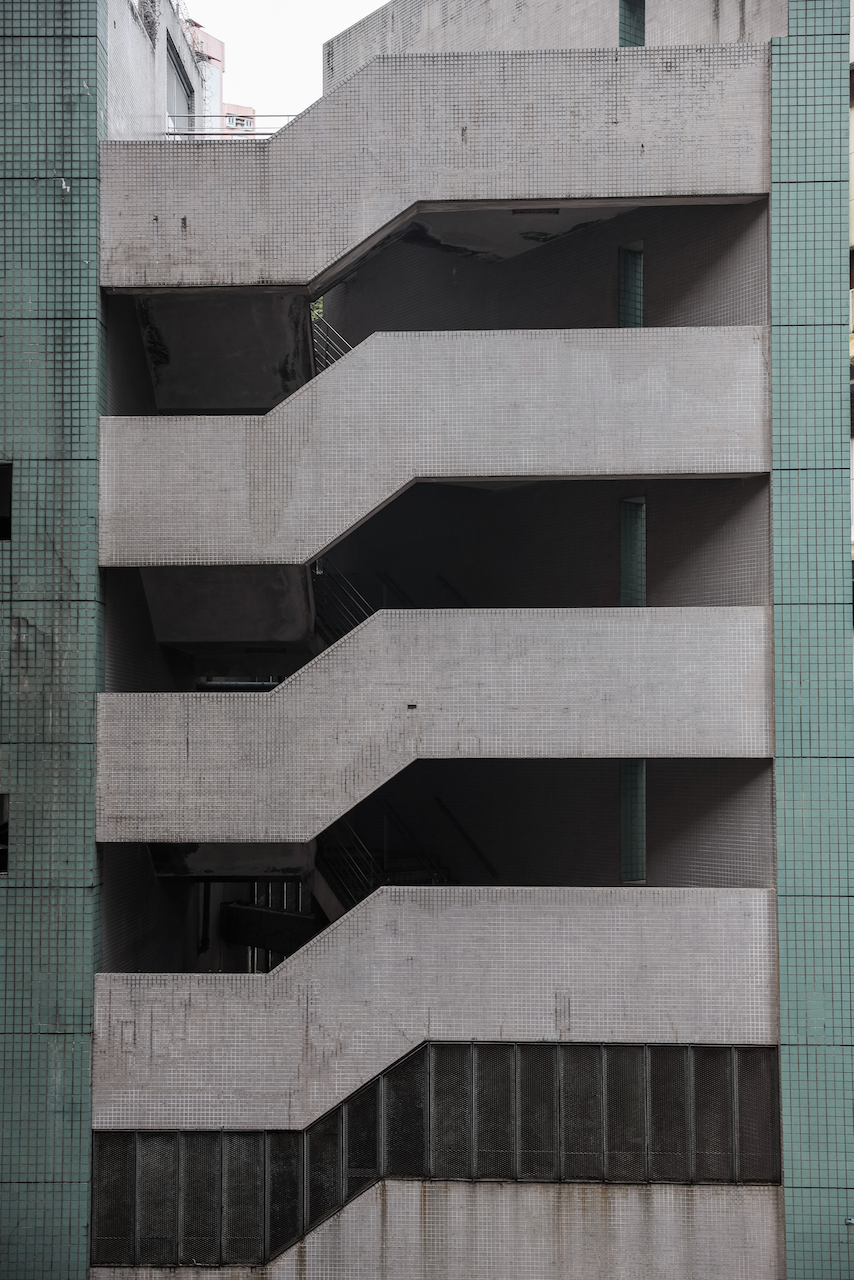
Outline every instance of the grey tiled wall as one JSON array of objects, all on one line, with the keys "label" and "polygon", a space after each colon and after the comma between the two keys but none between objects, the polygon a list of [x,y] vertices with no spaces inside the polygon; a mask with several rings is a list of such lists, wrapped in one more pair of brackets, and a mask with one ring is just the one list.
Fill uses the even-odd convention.
[{"label": "grey tiled wall", "polygon": [[415,758],[618,756],[768,757],[772,754],[770,617],[767,607],[380,611],[269,694],[101,694],[98,715],[98,839],[104,841],[304,841],[312,838]]},{"label": "grey tiled wall", "polygon": [[378,891],[267,976],[232,975],[102,974],[97,977],[92,1099],[95,1128],[302,1128],[424,1039],[722,1043],[774,1043],[777,1039],[775,894],[767,890],[635,889],[386,888]]},{"label": "grey tiled wall", "polygon": [[769,186],[769,46],[758,44],[679,48],[417,55],[380,57],[269,140],[105,142],[101,158],[101,279],[105,287],[313,283],[319,292],[345,265],[345,256],[362,251],[417,201],[486,201],[762,194]]},{"label": "grey tiled wall", "polygon": [[[324,44],[324,90],[326,94],[378,54],[496,49],[510,50],[615,47],[619,42],[619,5],[601,0],[531,0],[523,6],[515,0],[392,0]],[[700,44],[741,41],[764,41],[787,33],[787,0],[724,0],[646,0],[646,45]]]},{"label": "grey tiled wall", "polygon": [[130,417],[101,419],[100,561],[102,565],[290,563],[308,562],[417,477],[717,474],[763,472],[770,466],[767,331],[758,327],[709,328],[376,334],[264,417]]}]

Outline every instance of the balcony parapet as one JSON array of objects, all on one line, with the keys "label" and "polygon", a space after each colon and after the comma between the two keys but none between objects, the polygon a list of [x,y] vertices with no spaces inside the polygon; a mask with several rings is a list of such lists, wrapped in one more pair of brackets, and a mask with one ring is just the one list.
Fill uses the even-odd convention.
[{"label": "balcony parapet", "polygon": [[487,609],[379,611],[270,693],[101,694],[98,715],[98,840],[109,842],[308,841],[417,758],[718,757],[771,757],[772,749],[770,613],[762,606],[719,608]]},{"label": "balcony parapet", "polygon": [[777,1040],[775,893],[766,889],[412,888],[384,887],[268,975],[103,974],[96,977],[92,1120],[96,1128],[303,1128],[425,1039],[771,1044]]},{"label": "balcony parapet", "polygon": [[102,565],[307,563],[417,479],[755,474],[770,468],[768,330],[757,327],[692,328],[376,333],[265,416],[111,417],[101,419],[100,559]]},{"label": "balcony parapet", "polygon": [[418,202],[461,202],[722,199],[761,195],[769,190],[769,45],[742,44],[650,48],[379,56],[268,140],[171,138],[160,141],[111,141],[101,146],[102,284],[108,288],[143,289],[183,286],[308,286],[320,293],[354,258],[400,225]]}]

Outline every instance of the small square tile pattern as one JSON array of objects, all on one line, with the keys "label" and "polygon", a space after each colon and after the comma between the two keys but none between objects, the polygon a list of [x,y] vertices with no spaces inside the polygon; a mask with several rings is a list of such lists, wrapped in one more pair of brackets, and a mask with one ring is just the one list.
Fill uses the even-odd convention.
[{"label": "small square tile pattern", "polygon": [[348,257],[372,238],[377,239],[417,201],[487,201],[757,195],[768,191],[769,45],[744,43],[655,48],[423,54],[379,57],[268,140],[111,141],[102,147],[102,284],[109,287],[308,284],[320,291]]},{"label": "small square tile pattern", "polygon": [[770,470],[770,404],[768,332],[764,327],[723,325],[676,328],[476,331],[375,333],[265,416],[107,417],[101,419],[100,563],[104,565],[304,563],[315,558],[369,514],[420,477],[751,474]]},{"label": "small square tile pattern", "polygon": [[854,1135],[851,1071],[851,859],[854,828],[850,806],[854,726],[851,625],[848,359],[846,350],[849,0],[791,0],[789,36],[772,44],[771,298],[772,302],[774,600],[775,626],[776,797],[779,869],[783,1142],[788,1274],[790,1280],[819,1280],[852,1274],[854,1238],[844,1219],[854,1216],[851,1194]]},{"label": "small square tile pattern", "polygon": [[12,465],[12,536],[0,555],[0,790],[10,796],[9,872],[0,877],[0,932],[4,939],[4,1016],[0,1045],[3,1146],[0,1179],[0,1274],[19,1280],[85,1277],[88,1260],[92,975],[97,963],[97,877],[93,820],[95,699],[100,679],[101,604],[97,560],[98,421],[103,330],[98,283],[98,147],[103,131],[106,78],[106,4],[90,0],[20,2],[2,7],[4,114],[3,226],[6,251],[2,295],[5,353],[0,459]]}]

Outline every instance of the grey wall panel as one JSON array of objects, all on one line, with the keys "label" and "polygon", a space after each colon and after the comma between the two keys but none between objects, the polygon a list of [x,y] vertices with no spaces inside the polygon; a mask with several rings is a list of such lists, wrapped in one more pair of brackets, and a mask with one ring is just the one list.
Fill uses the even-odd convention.
[{"label": "grey wall panel", "polygon": [[98,840],[107,841],[307,841],[414,760],[423,758],[615,756],[620,757],[769,757],[772,753],[770,616],[767,607],[380,611],[269,694],[103,694],[98,699]]},{"label": "grey wall panel", "polygon": [[[596,0],[530,0],[523,5],[514,0],[393,0],[325,43],[324,50],[324,93],[328,93],[378,54],[500,49],[505,50],[617,47],[619,40],[619,6]],[[710,44],[740,41],[764,41],[787,34],[788,0],[646,0],[646,45]]]},{"label": "grey wall panel", "polygon": [[770,457],[767,332],[759,327],[706,328],[489,332],[377,333],[264,417],[102,418],[101,427],[100,557],[103,565],[302,563],[314,558],[417,477],[676,475],[764,472]]},{"label": "grey wall panel", "polygon": [[775,895],[767,890],[426,888],[382,888],[268,975],[115,974],[97,976],[92,1101],[95,1128],[303,1128],[424,1039],[774,1044],[777,1032]]},{"label": "grey wall panel", "polygon": [[379,58],[270,139],[107,142],[102,146],[102,283],[109,287],[313,283],[318,290],[333,277],[322,274],[377,237],[416,202],[596,199],[759,194],[768,191],[769,47],[759,44],[680,48],[393,56]]},{"label": "grey wall panel", "polygon": [[[785,1273],[782,1190],[773,1186],[608,1186],[507,1183],[423,1182],[415,1180],[379,1183],[309,1234],[307,1239],[264,1268],[265,1280],[467,1280],[656,1280],[780,1280]],[[139,1280],[139,1268],[92,1267],[92,1280]],[[252,1280],[260,1274],[256,1268],[231,1266],[204,1272],[225,1280]],[[144,1280],[167,1280],[201,1273],[147,1266]]]}]

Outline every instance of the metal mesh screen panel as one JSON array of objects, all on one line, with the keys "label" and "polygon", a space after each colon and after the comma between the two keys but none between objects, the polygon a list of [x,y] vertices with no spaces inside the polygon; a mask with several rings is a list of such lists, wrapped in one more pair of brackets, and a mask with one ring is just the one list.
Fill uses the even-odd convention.
[{"label": "metal mesh screen panel", "polygon": [[440,1178],[469,1178],[471,1173],[472,1107],[472,1063],[470,1045],[434,1045],[431,1077],[432,1095],[431,1118],[431,1143],[433,1175]]},{"label": "metal mesh screen panel", "polygon": [[139,1133],[137,1139],[137,1263],[169,1265],[177,1262],[177,1218],[178,1144],[177,1133]]},{"label": "metal mesh screen panel", "polygon": [[518,1094],[518,1174],[520,1178],[548,1181],[558,1177],[557,1093],[557,1064],[556,1045],[519,1045],[517,1074]]},{"label": "metal mesh screen panel", "polygon": [[213,1132],[190,1132],[182,1135],[179,1210],[179,1262],[191,1264],[218,1264],[220,1259],[221,1153],[221,1135]]},{"label": "metal mesh screen panel", "polygon": [[306,1135],[308,1196],[307,1217],[310,1226],[341,1204],[342,1197],[341,1156],[341,1107],[311,1126]]},{"label": "metal mesh screen panel", "polygon": [[696,1047],[694,1052],[695,1132],[695,1177],[697,1181],[731,1181],[734,1175],[731,1058],[731,1050],[727,1048],[709,1047]]},{"label": "metal mesh screen panel", "polygon": [[347,1167],[347,1178],[346,1195],[350,1198],[380,1178],[379,1161],[379,1085],[375,1082],[359,1093],[347,1103],[345,1110]]},{"label": "metal mesh screen panel", "polygon": [[739,1182],[777,1182],[780,1178],[779,1112],[776,1050],[767,1048],[751,1048],[737,1050],[738,1148]]},{"label": "metal mesh screen panel", "polygon": [[476,1045],[474,1049],[475,1128],[476,1178],[510,1178],[514,1177],[515,1119],[515,1050],[513,1045]]},{"label": "metal mesh screen panel", "polygon": [[237,1132],[223,1134],[222,1262],[227,1263],[251,1263],[263,1261],[264,1249],[264,1137],[262,1133]]},{"label": "metal mesh screen panel", "polygon": [[691,1168],[689,1137],[689,1109],[687,1067],[687,1049],[680,1047],[668,1047],[654,1046],[649,1049],[649,1106],[648,1177],[653,1181],[690,1182]]},{"label": "metal mesh screen panel", "polygon": [[97,1132],[93,1133],[92,1242],[92,1260],[94,1264],[132,1264],[134,1260],[135,1134],[131,1132]]},{"label": "metal mesh screen panel", "polygon": [[605,1176],[609,1182],[635,1182],[646,1180],[644,1049],[639,1046],[608,1046],[605,1050],[605,1088],[606,1106]]},{"label": "metal mesh screen panel", "polygon": [[561,1127],[562,1131],[562,1176],[569,1180],[598,1180],[603,1179],[602,1052],[599,1046],[587,1045],[569,1045],[561,1047],[562,1065]]},{"label": "metal mesh screen panel", "polygon": [[427,1054],[424,1048],[384,1075],[385,1105],[386,1172],[391,1176],[427,1176],[426,1128],[427,1096]]},{"label": "metal mesh screen panel", "polygon": [[268,1133],[268,1188],[269,1216],[268,1227],[269,1255],[274,1256],[299,1236],[302,1228],[301,1215],[301,1193],[302,1133],[281,1131]]}]

